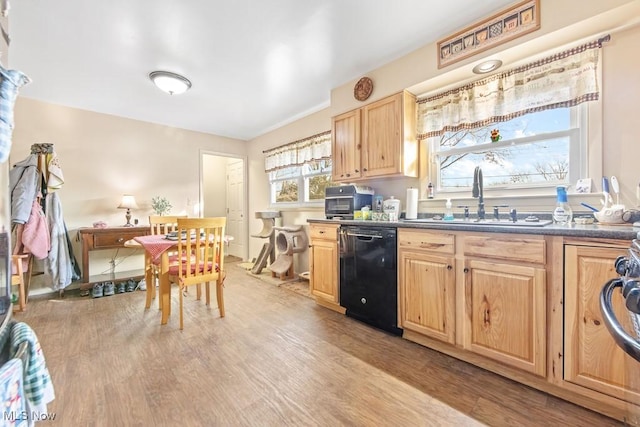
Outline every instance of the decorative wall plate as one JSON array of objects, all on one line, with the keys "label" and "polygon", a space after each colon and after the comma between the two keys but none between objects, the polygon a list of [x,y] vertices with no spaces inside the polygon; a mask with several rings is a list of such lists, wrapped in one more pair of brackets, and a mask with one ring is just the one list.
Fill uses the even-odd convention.
[{"label": "decorative wall plate", "polygon": [[369,98],[373,90],[373,83],[371,79],[367,77],[362,77],[356,84],[354,88],[354,98],[360,101],[364,101]]}]

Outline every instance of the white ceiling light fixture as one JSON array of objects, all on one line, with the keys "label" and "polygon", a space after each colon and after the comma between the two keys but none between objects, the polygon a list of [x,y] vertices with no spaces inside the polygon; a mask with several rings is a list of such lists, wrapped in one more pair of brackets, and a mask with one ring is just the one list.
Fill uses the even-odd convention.
[{"label": "white ceiling light fixture", "polygon": [[180,94],[186,92],[192,85],[191,81],[182,75],[166,71],[154,71],[149,74],[149,77],[154,84],[161,90],[171,95],[176,94]]},{"label": "white ceiling light fixture", "polygon": [[501,60],[497,59],[489,60],[480,63],[474,67],[472,71],[476,74],[485,74],[495,70],[499,68],[503,64]]}]

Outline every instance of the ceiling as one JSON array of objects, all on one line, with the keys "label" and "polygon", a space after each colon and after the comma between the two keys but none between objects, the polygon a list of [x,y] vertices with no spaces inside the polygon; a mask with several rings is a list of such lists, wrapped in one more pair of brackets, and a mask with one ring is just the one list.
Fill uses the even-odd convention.
[{"label": "ceiling", "polygon": [[[450,34],[510,4],[511,0],[462,0],[437,2],[420,0],[231,0],[122,0],[100,1],[72,0],[21,0],[12,2],[9,18],[10,49],[9,66],[27,74],[33,81],[21,89],[20,96],[97,112],[234,138],[248,140],[329,105],[330,91],[418,48]],[[185,75],[194,85],[184,94],[171,96],[155,88],[147,77],[153,70],[166,70]]]}]

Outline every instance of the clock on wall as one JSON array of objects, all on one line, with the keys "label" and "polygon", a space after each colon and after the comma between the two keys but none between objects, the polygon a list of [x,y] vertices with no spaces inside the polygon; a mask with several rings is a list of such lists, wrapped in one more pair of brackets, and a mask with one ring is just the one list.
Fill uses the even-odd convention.
[{"label": "clock on wall", "polygon": [[362,77],[356,84],[354,88],[354,98],[360,101],[364,101],[369,98],[373,90],[373,83],[371,79],[367,77]]}]

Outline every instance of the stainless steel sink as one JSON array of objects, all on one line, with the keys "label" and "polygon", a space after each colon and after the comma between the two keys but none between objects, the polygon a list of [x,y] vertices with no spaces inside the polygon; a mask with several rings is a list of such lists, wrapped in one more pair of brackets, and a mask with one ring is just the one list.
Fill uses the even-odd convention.
[{"label": "stainless steel sink", "polygon": [[539,220],[535,221],[531,220],[518,220],[515,222],[506,219],[498,220],[489,219],[485,220],[478,220],[474,219],[466,220],[458,218],[452,220],[444,221],[443,219],[425,218],[418,219],[405,219],[404,222],[411,223],[439,224],[444,225],[449,225],[453,224],[457,225],[480,226],[501,226],[512,227],[516,226],[537,227],[543,227],[552,224],[552,220]]}]

